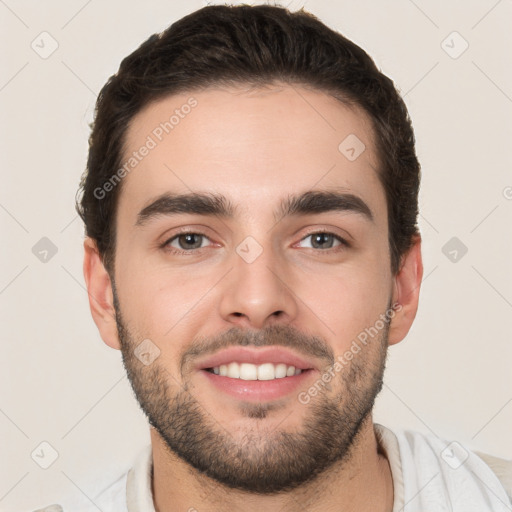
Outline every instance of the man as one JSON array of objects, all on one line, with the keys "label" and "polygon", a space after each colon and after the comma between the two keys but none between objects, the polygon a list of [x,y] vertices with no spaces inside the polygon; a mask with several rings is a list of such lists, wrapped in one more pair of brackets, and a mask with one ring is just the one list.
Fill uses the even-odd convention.
[{"label": "man", "polygon": [[84,271],[93,318],[106,345],[120,350],[134,392],[151,425],[151,446],[141,453],[132,469],[93,498],[94,509],[124,511],[370,511],[374,512],[511,511],[505,486],[511,470],[504,461],[483,459],[460,445],[417,433],[391,430],[372,422],[373,401],[381,389],[387,348],[406,337],[416,314],[422,274],[421,240],[417,225],[420,167],[415,154],[414,135],[406,109],[391,80],[382,74],[363,50],[309,14],[269,6],[209,6],[191,14],[150,38],[124,60],[99,95],[78,210],[86,226]]}]

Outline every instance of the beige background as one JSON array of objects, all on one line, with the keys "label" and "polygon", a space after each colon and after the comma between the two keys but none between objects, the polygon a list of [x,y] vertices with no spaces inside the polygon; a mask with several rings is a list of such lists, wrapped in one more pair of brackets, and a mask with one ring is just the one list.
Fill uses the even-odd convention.
[{"label": "beige background", "polygon": [[[149,441],[148,428],[125,376],[119,353],[104,345],[90,316],[82,272],[83,225],[74,210],[74,197],[86,162],[88,132],[97,93],[122,59],[150,35],[204,4],[198,1],[48,1],[0,0],[2,66],[0,70],[1,154],[0,222],[3,243],[0,270],[1,359],[0,364],[0,511],[26,511],[58,501],[63,494],[85,499],[94,492],[92,481],[101,475],[114,476],[129,465],[141,446]],[[376,406],[376,421],[389,426],[415,429],[512,459],[512,345],[510,323],[512,316],[512,175],[511,171],[512,77],[510,62],[512,7],[511,0],[451,1],[394,0],[385,2],[353,0],[339,1],[291,1],[292,11],[303,5],[326,23],[364,47],[403,92],[414,123],[423,171],[420,228],[422,233],[425,274],[417,319],[405,342],[391,348],[385,386]],[[455,236],[469,251],[453,263],[443,252],[443,246]],[[45,264],[31,250],[45,236],[58,250]],[[48,442],[59,455],[49,469],[42,469],[30,455],[35,449],[47,463],[53,450],[40,442]],[[59,48],[44,59],[31,46],[33,41],[39,52],[50,50],[54,39]],[[467,40],[469,47],[459,56]]]}]

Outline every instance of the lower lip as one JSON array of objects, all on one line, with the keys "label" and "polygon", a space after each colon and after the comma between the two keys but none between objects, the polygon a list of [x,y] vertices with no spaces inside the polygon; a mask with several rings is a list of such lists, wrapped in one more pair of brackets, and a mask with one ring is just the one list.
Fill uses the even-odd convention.
[{"label": "lower lip", "polygon": [[229,395],[241,400],[256,402],[276,400],[287,396],[305,386],[305,381],[309,379],[314,370],[308,369],[297,375],[270,380],[246,380],[221,376],[202,369],[200,373],[206,376],[210,384]]}]

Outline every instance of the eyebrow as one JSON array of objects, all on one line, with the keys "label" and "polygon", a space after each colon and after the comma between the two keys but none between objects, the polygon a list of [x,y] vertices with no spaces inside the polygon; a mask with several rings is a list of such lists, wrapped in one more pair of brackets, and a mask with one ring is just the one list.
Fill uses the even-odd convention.
[{"label": "eyebrow", "polygon": [[[192,214],[208,216],[217,216],[223,218],[230,219],[234,217],[237,211],[236,206],[222,194],[210,193],[196,193],[178,194],[164,193],[155,199],[138,213],[135,227],[142,227],[152,220],[162,216],[170,216],[178,214]],[[360,215],[366,220],[374,223],[374,217],[370,208],[359,196],[349,193],[327,190],[317,190],[315,191],[308,191],[298,195],[290,195],[281,202],[279,206],[274,212],[274,220],[278,223],[283,217],[316,214],[328,212],[347,212]]]}]

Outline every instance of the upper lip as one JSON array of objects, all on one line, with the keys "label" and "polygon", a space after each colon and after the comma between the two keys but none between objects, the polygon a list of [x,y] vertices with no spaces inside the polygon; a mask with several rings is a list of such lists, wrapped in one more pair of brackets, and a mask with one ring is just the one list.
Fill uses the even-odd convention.
[{"label": "upper lip", "polygon": [[232,362],[247,363],[258,365],[265,363],[270,363],[277,364],[282,363],[302,370],[311,369],[316,369],[317,365],[309,361],[290,350],[278,346],[255,348],[250,348],[239,346],[226,349],[198,361],[196,368],[200,370],[217,367],[224,364],[228,364]]}]

